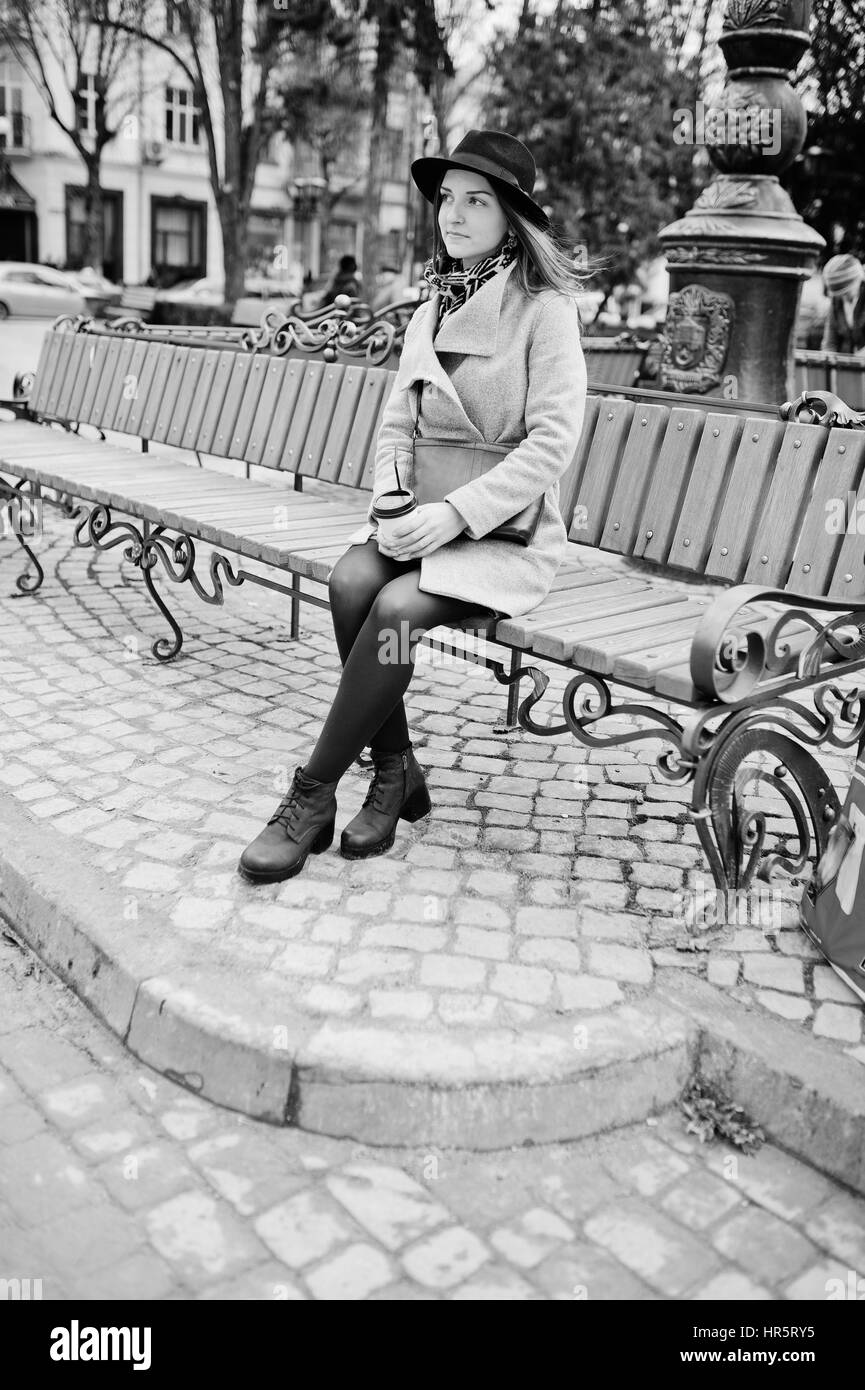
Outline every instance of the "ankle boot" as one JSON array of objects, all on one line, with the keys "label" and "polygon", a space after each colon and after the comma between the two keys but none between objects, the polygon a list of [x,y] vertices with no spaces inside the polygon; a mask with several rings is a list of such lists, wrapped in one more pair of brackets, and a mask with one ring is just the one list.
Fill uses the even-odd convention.
[{"label": "ankle boot", "polygon": [[302,870],[309,853],[321,853],[332,844],[337,806],[334,792],[339,782],[320,782],[306,776],[304,768],[296,768],[291,788],[264,829],[244,851],[238,866],[243,875],[255,882],[274,882],[290,878]]},{"label": "ankle boot", "polygon": [[398,819],[414,822],[430,812],[431,804],[422,769],[416,762],[411,744],[399,753],[381,753],[371,750],[374,767],[374,776],[361,810],[342,832],[340,850],[344,857],[354,859],[364,858],[383,853],[393,845]]}]

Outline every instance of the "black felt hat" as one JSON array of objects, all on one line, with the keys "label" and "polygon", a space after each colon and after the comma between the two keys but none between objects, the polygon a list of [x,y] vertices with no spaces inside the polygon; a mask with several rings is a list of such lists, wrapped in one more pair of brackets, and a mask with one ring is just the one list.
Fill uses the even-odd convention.
[{"label": "black felt hat", "polygon": [[532,196],[536,178],[535,162],[528,148],[518,139],[504,132],[492,130],[470,130],[449,155],[425,157],[412,161],[411,172],[414,181],[426,200],[433,203],[445,170],[454,167],[475,170],[483,174],[494,184],[502,184],[514,205],[534,223],[546,230],[550,229],[549,217]]}]

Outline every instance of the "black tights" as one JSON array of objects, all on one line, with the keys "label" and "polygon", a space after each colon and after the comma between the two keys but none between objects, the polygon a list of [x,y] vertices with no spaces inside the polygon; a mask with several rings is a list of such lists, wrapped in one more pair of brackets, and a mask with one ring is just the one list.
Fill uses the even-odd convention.
[{"label": "black tights", "polygon": [[373,537],[364,544],[353,544],[335,565],[329,580],[331,615],[343,670],[336,697],[305,769],[309,777],[321,781],[338,781],[368,744],[378,752],[402,751],[410,742],[403,696],[413,675],[416,644],[422,634],[438,624],[463,621],[466,616],[494,611],[479,604],[419,590],[420,560],[397,561],[381,554]]}]

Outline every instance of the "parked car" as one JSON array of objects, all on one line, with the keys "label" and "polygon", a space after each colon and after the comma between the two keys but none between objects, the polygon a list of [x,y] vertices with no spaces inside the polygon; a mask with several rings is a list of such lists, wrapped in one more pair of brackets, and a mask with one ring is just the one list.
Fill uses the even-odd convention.
[{"label": "parked car", "polygon": [[113,282],[90,266],[85,266],[78,270],[64,272],[85,297],[88,313],[98,316],[107,306],[119,304],[123,294],[123,287]]},{"label": "parked car", "polygon": [[76,315],[89,313],[87,299],[82,286],[71,274],[38,264],[5,261],[0,263],[0,320],[9,317],[55,317],[62,314]]},{"label": "parked car", "polygon": [[[253,326],[258,324],[267,305],[272,304],[282,309],[298,301],[300,297],[291,281],[279,281],[263,276],[248,276],[245,282],[243,295],[237,300],[232,321],[242,326]],[[180,305],[219,306],[224,302],[224,280],[220,277],[204,277],[193,281],[182,282],[170,289],[158,292],[157,301]]]}]

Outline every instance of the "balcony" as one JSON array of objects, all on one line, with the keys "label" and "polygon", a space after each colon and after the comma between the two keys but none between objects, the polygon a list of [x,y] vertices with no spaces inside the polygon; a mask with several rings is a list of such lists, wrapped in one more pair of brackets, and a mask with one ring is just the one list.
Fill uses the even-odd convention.
[{"label": "balcony", "polygon": [[13,112],[6,115],[0,115],[0,152],[11,154],[28,154],[31,148],[30,118],[21,112]]}]

